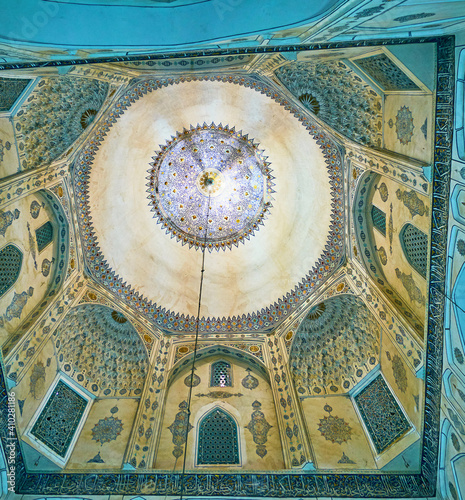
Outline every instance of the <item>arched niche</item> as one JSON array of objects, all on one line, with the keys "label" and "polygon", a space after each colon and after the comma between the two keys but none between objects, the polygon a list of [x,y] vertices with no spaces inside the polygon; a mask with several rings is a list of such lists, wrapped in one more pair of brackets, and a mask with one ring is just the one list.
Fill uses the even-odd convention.
[{"label": "arched niche", "polygon": [[376,286],[396,309],[406,318],[420,339],[424,337],[424,318],[426,307],[427,289],[426,272],[423,276],[409,261],[409,255],[401,238],[409,227],[427,237],[426,251],[429,246],[430,220],[428,216],[430,212],[430,203],[427,197],[391,179],[369,170],[360,177],[353,204],[354,230],[357,242],[353,249],[354,254],[363,264]]},{"label": "arched niche", "polygon": [[[186,428],[188,428],[186,467],[195,469],[224,470],[232,465],[235,469],[260,470],[280,470],[284,464],[274,398],[267,373],[262,363],[253,356],[237,349],[220,346],[211,346],[199,350],[196,357],[194,374],[192,378],[192,355],[185,357],[176,364],[169,377],[168,386],[164,399],[164,415],[159,434],[154,467],[158,469],[170,469],[179,468],[184,459]],[[198,464],[197,460],[199,420],[215,406],[225,411],[234,418],[237,424],[241,459],[240,464]],[[211,366],[218,361],[228,362],[231,368],[231,386],[220,387],[211,385]],[[187,425],[189,410],[191,416]]]},{"label": "arched niche", "polygon": [[446,305],[444,312],[444,334],[445,350],[448,363],[453,367],[456,374],[463,380],[465,380],[465,315],[464,311],[463,295],[465,288],[465,266],[464,262],[465,248],[465,232],[457,226],[453,225],[450,231],[447,260],[445,286],[445,295],[451,298]]},{"label": "arched niche", "polygon": [[148,367],[148,355],[144,344],[136,330],[129,320],[118,310],[98,304],[82,304],[71,309],[57,328],[55,338],[55,347],[59,369],[99,398],[126,397],[139,397],[142,392]]},{"label": "arched niche", "polygon": [[289,362],[296,390],[301,397],[343,394],[348,392],[379,363],[381,329],[377,321],[360,298],[348,294],[344,294],[326,300],[315,305],[309,311],[297,330],[292,343]]},{"label": "arched niche", "polygon": [[[14,202],[3,210],[0,225],[0,240],[17,248],[22,254],[21,270],[17,279],[0,298],[0,309],[3,313],[0,317],[0,340],[5,357],[24,332],[25,332],[48,306],[62,286],[66,275],[69,247],[69,230],[67,218],[61,205],[53,193],[46,190],[41,190]],[[44,226],[48,231],[43,231]]]},{"label": "arched niche", "polygon": [[465,444],[463,440],[463,436],[459,437],[460,435],[448,419],[446,417],[442,423],[439,444],[439,462],[438,481],[441,497],[448,500],[459,500],[463,498],[465,483]]}]

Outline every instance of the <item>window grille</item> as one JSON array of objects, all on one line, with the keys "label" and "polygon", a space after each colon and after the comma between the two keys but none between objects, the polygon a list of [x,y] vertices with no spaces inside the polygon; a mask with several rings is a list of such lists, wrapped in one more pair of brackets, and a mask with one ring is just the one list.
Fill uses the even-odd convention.
[{"label": "window grille", "polygon": [[199,428],[198,453],[198,464],[205,465],[229,465],[240,464],[239,457],[238,439],[237,426],[233,418],[221,409],[215,408],[201,420]]},{"label": "window grille", "polygon": [[384,212],[374,205],[372,205],[372,209],[371,213],[373,225],[383,236],[386,236],[386,216]]},{"label": "window grille", "polygon": [[224,361],[219,361],[211,365],[211,387],[228,387],[232,386],[231,373],[231,365]]},{"label": "window grille", "polygon": [[402,229],[399,235],[401,245],[408,262],[422,277],[426,279],[428,247],[428,238],[426,234],[410,223],[407,223]]},{"label": "window grille", "polygon": [[53,237],[53,228],[52,223],[49,221],[36,230],[36,239],[39,253],[52,241]]},{"label": "window grille", "polygon": [[0,251],[0,297],[2,297],[17,280],[19,276],[22,264],[23,254],[16,246],[9,244]]}]

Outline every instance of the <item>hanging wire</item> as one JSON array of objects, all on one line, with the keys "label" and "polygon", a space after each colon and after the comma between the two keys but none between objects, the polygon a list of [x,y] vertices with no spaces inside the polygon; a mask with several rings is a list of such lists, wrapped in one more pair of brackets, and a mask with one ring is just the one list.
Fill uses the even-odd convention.
[{"label": "hanging wire", "polygon": [[187,418],[185,434],[185,441],[183,463],[180,485],[180,496],[179,500],[183,500],[184,490],[184,482],[186,465],[188,438],[188,433],[189,429],[191,412],[190,408],[193,388],[193,381],[198,343],[199,330],[199,326],[203,285],[205,266],[205,252],[207,244],[208,220],[210,209],[211,194],[209,191],[207,210],[205,220],[205,232],[202,250],[202,259],[199,291],[198,308],[196,322],[196,327],[194,347],[188,396],[187,405]]}]

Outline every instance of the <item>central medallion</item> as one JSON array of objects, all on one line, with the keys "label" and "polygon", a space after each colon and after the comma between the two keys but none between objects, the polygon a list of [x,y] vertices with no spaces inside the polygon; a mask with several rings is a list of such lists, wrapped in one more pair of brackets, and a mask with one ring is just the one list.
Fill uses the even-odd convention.
[{"label": "central medallion", "polygon": [[266,158],[253,140],[232,128],[213,124],[191,127],[176,135],[163,146],[151,164],[148,187],[149,199],[156,218],[166,232],[182,243],[197,248],[206,247],[209,251],[230,248],[248,239],[265,219],[271,206],[273,178]]}]

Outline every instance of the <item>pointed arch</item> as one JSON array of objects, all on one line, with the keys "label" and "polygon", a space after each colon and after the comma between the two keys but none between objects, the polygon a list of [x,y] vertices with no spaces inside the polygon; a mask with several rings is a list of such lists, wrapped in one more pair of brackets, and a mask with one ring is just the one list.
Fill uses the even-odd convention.
[{"label": "pointed arch", "polygon": [[426,280],[428,249],[428,237],[426,234],[411,223],[406,223],[402,228],[399,234],[399,238],[401,243],[402,249],[407,260],[411,267],[416,271]]},{"label": "pointed arch", "polygon": [[16,246],[12,244],[8,244],[0,250],[0,299],[14,284],[18,278],[22,267],[23,255],[22,251]]},{"label": "pointed arch", "polygon": [[240,465],[240,460],[238,432],[238,427],[234,418],[226,411],[220,407],[216,406],[202,417],[199,422],[197,456],[197,463],[200,465]]},{"label": "pointed arch", "polygon": [[232,387],[232,368],[230,363],[224,360],[219,360],[211,364],[210,383],[210,387]]}]

